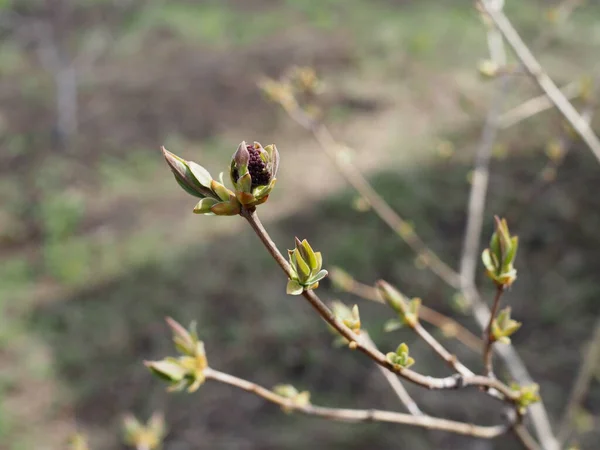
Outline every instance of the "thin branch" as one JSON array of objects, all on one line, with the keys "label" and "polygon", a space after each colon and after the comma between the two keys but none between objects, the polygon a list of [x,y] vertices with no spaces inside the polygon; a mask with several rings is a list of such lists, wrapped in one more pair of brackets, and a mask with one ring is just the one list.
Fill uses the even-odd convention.
[{"label": "thin branch", "polygon": [[204,372],[207,379],[213,380],[230,385],[256,395],[268,401],[279,405],[285,409],[334,420],[349,422],[370,422],[375,421],[409,425],[432,430],[446,431],[458,434],[487,439],[491,439],[504,434],[511,428],[505,425],[487,426],[481,426],[423,415],[419,416],[388,411],[371,409],[367,410],[332,408],[322,407],[310,404],[297,404],[291,399],[278,395],[271,391],[254,383],[207,367]]},{"label": "thin branch", "polygon": [[[422,304],[419,309],[419,319],[432,325],[441,330],[442,333],[448,337],[454,337],[460,342],[475,352],[481,352],[483,347],[483,343],[481,339],[475,335],[457,321],[437,311]],[[373,287],[360,282],[352,278],[348,278],[347,282],[341,283],[339,287],[348,293],[353,294],[361,298],[383,304],[385,303],[379,295],[377,289]]]},{"label": "thin branch", "polygon": [[600,162],[600,141],[582,116],[577,111],[548,75],[523,41],[505,14],[500,10],[493,7],[488,0],[479,0],[478,3],[489,16],[496,25],[522,64],[530,75],[553,103],[566,120],[567,120]]},{"label": "thin branch", "polygon": [[[383,353],[365,344],[360,337],[338,319],[333,313],[320,299],[313,290],[305,290],[302,294],[323,319],[351,343],[355,343],[354,347],[369,357],[375,362],[383,367],[416,384],[431,390],[452,389],[474,386],[490,388],[489,394],[495,390],[502,394],[505,400],[509,402],[516,402],[519,397],[518,392],[514,391],[500,381],[483,376],[452,376],[444,378],[436,378],[424,375],[390,362]],[[291,276],[290,266],[271,239],[255,212],[244,209],[241,214],[248,221],[267,249],[287,276]]]},{"label": "thin branch", "polygon": [[[391,372],[385,368],[377,364],[378,371],[379,370],[391,387],[400,401],[406,408],[409,413],[414,416],[421,416],[423,413],[407,391],[397,376],[397,375]],[[361,336],[366,345],[370,345],[374,348],[377,348],[375,344],[367,333],[363,330]]]},{"label": "thin branch", "polygon": [[[530,99],[504,113],[499,116],[497,123],[499,129],[507,129],[537,114],[554,107],[554,104],[546,94],[543,94]],[[578,81],[574,81],[561,88],[561,90],[567,99],[571,100],[580,96],[581,92],[581,83]]]},{"label": "thin branch", "polygon": [[524,425],[522,423],[514,424],[513,430],[516,435],[520,441],[525,447],[526,449],[531,450],[543,450],[535,440]]},{"label": "thin branch", "polygon": [[492,356],[492,346],[495,340],[492,331],[492,326],[494,318],[496,317],[500,302],[501,297],[504,291],[502,287],[498,285],[496,292],[488,324],[483,335],[485,344],[483,354],[484,365],[487,376],[492,377],[494,376]]},{"label": "thin branch", "polygon": [[488,113],[476,155],[473,176],[469,198],[466,227],[464,237],[462,254],[460,264],[461,287],[474,284],[479,253],[480,240],[482,232],[484,211],[489,181],[489,168],[494,142],[498,131],[497,120],[508,83],[508,77],[504,76],[497,81],[498,85]]},{"label": "thin branch", "polygon": [[[559,450],[558,443],[554,437],[548,414],[542,399],[536,403],[529,406],[529,415],[544,450]],[[504,362],[512,378],[516,380],[523,385],[528,385],[534,382],[524,363],[515,349],[512,345],[499,345],[494,347],[495,351]],[[481,328],[484,329],[488,322],[491,314],[489,309],[480,296],[476,288],[472,285],[465,287],[462,292],[467,303],[472,309],[474,318]]]},{"label": "thin branch", "polygon": [[600,318],[596,322],[593,335],[588,345],[579,370],[576,380],[574,384],[562,418],[558,430],[558,439],[561,445],[565,443],[571,434],[573,418],[578,408],[584,400],[595,371],[600,364]]}]

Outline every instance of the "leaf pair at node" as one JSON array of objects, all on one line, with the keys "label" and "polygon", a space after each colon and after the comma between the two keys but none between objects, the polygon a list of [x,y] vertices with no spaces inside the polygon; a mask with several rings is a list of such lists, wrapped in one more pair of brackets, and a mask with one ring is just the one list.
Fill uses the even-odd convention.
[{"label": "leaf pair at node", "polygon": [[286,290],[289,295],[300,295],[305,290],[317,289],[319,281],[326,277],[328,272],[322,268],[322,256],[320,252],[314,252],[307,240],[301,241],[295,237],[295,248],[292,250],[288,250],[288,255],[291,271]]}]

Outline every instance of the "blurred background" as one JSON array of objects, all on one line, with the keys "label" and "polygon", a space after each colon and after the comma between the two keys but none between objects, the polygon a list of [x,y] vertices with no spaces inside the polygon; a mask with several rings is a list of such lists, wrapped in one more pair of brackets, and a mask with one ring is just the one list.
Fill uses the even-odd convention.
[{"label": "blurred background", "polygon": [[[164,384],[152,377],[141,362],[173,353],[165,315],[186,323],[195,318],[212,367],[269,386],[285,382],[310,391],[315,405],[403,410],[376,368],[364,356],[332,347],[332,335],[302,298],[285,296],[285,280],[248,226],[239,218],[193,216],[194,201],[176,185],[159,152],[159,145],[205,166],[215,175],[226,168],[240,140],[277,143],[283,159],[276,190],[259,212],[280,248],[292,248],[293,236],[306,237],[324,256],[325,267],[339,265],[366,284],[384,277],[407,293],[480,333],[454,292],[416,261],[411,250],[360,202],[310,136],[263,96],[255,84],[263,75],[278,76],[292,65],[314,66],[327,88],[318,103],[333,134],[356,150],[352,157],[387,201],[414,225],[426,242],[454,267],[458,267],[473,158],[494,88],[476,69],[488,53],[484,28],[472,1],[339,0],[5,0],[0,2],[0,443],[2,449],[63,449],[73,431],[85,432],[93,449],[121,449],[121,416],[130,411],[144,421],[155,411],[163,411],[169,429],[165,449],[363,449],[520,449],[511,439],[489,442],[385,424],[349,425],[285,413],[258,398],[211,382],[192,395],[166,394]],[[500,132],[494,152],[483,240],[491,235],[493,214],[505,215],[521,242],[517,264],[519,279],[505,299],[524,326],[512,339],[540,387],[554,424],[559,419],[599,312],[600,167],[585,145],[573,138],[557,113],[550,110]],[[579,97],[596,68],[600,46],[600,6],[592,0],[561,15],[574,1],[507,1],[506,12],[559,86],[575,82]],[[324,282],[322,297],[360,303],[363,322],[382,350],[392,351],[400,341],[408,341],[420,372],[442,376],[449,371],[407,330],[383,333],[387,310],[338,292]],[[497,407],[475,392],[436,393],[406,386],[426,412],[487,425],[500,422]],[[596,448],[600,415],[600,387],[596,378],[576,415],[577,440],[584,448]],[[502,107],[505,111],[540,93],[525,75],[514,75]],[[480,356],[452,340],[444,340],[452,351],[480,371]],[[484,296],[491,302],[489,282],[479,275]],[[581,98],[574,99],[578,109],[586,106]]]}]

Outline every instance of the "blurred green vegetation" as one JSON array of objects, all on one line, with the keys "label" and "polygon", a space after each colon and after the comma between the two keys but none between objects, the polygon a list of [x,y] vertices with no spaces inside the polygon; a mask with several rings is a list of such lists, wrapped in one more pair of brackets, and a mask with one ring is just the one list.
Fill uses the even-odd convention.
[{"label": "blurred green vegetation", "polygon": [[[488,88],[475,74],[476,61],[486,56],[485,32],[470,2],[331,0],[131,2],[140,8],[122,15],[114,13],[110,2],[95,0],[75,5],[81,20],[67,23],[73,46],[85,56],[108,28],[112,43],[92,66],[81,70],[79,93],[83,120],[79,135],[66,145],[58,145],[53,127],[54,84],[33,50],[8,31],[0,43],[0,99],[7,106],[0,111],[0,307],[0,446],[12,449],[59,447],[75,424],[91,434],[95,449],[117,448],[119,414],[129,411],[148,416],[155,409],[165,410],[171,432],[168,443],[174,448],[257,449],[305,448],[307,436],[325,448],[469,448],[467,439],[375,424],[352,426],[281,414],[276,408],[221,386],[206,385],[195,397],[167,395],[140,362],[171,351],[163,317],[168,314],[182,321],[196,319],[214,366],[268,386],[284,381],[312,391],[315,403],[362,407],[397,407],[373,368],[357,354],[331,349],[331,338],[306,305],[283,296],[285,281],[251,233],[233,219],[191,217],[192,201],[177,190],[156,149],[161,144],[214,167],[225,167],[237,141],[257,136],[277,137],[280,148],[293,140],[312,145],[272,112],[276,108],[262,101],[254,85],[258,75],[279,73],[292,63],[313,63],[335,90],[326,116],[341,134],[364,118],[343,100],[381,85],[397,111],[396,126],[371,130],[387,139],[373,143],[373,159],[405,152],[392,171],[374,170],[373,183],[394,208],[410,219],[427,242],[455,265],[459,256],[471,159],[469,150],[477,140],[486,103],[478,99]],[[512,227],[523,239],[519,280],[510,296],[515,316],[526,324],[513,339],[541,383],[550,410],[558,412],[580,357],[572,350],[586,340],[597,307],[598,200],[587,186],[598,186],[600,171],[578,143],[556,180]],[[273,234],[283,248],[292,246],[292,236],[306,237],[325,255],[325,265],[339,264],[367,283],[383,277],[444,312],[458,315],[449,305],[453,293],[416,264],[412,253],[371,214],[352,210],[354,195],[344,191],[278,217],[277,210],[290,201],[276,192],[263,210],[271,211]],[[558,129],[556,117],[546,113],[529,125],[515,128],[506,137],[507,157],[495,160],[488,215],[512,209],[546,161],[542,148]],[[600,8],[592,4],[575,12],[540,56],[564,83],[593,68]],[[370,332],[385,351],[395,348],[400,339],[409,341],[419,370],[446,373],[406,331],[393,335],[382,333],[385,311],[374,305],[360,305]],[[429,122],[423,133],[449,141],[460,151],[447,158],[431,159],[434,151],[404,140],[390,145],[420,115]],[[529,41],[548,28],[540,2],[507,2],[507,12]],[[443,398],[416,390],[426,410],[473,422],[481,418],[467,407],[456,408],[457,397]],[[454,105],[445,113],[444,98],[466,96],[470,114]],[[4,2],[1,7],[27,15],[35,2]],[[585,408],[597,416],[598,388],[594,387]],[[477,357],[450,343],[452,350],[476,365]],[[293,165],[305,161],[290,151],[282,155]],[[515,87],[516,94],[535,95],[522,82]],[[466,116],[459,126],[445,121],[454,114]],[[582,442],[593,442],[597,433],[582,435]],[[43,7],[36,17],[52,20]],[[407,93],[418,98],[405,108]],[[324,287],[325,298],[340,297]]]}]

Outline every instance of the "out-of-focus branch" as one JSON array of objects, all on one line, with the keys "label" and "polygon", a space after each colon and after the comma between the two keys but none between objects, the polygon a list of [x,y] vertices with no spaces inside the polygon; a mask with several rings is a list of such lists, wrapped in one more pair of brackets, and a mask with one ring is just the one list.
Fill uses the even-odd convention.
[{"label": "out-of-focus branch", "polygon": [[[394,391],[400,401],[406,408],[408,412],[414,416],[420,416],[424,414],[406,390],[396,374],[377,364],[378,369]],[[362,331],[361,336],[366,345],[370,345],[376,349],[376,346],[366,331]]]},{"label": "out-of-focus branch", "polygon": [[[507,76],[503,76],[497,81],[498,87],[487,116],[479,147],[477,151],[474,174],[470,193],[467,220],[460,266],[461,292],[472,310],[475,318],[481,328],[485,331],[489,323],[493,320],[493,316],[488,307],[483,301],[475,285],[476,262],[478,258],[478,252],[482,229],[486,195],[489,181],[489,166],[493,145],[498,129],[498,120],[500,112],[500,107],[508,81]],[[558,450],[546,410],[541,400],[530,408],[533,426],[543,447],[549,450]],[[496,346],[496,350],[502,358],[513,377],[521,383],[531,383],[531,377],[514,347],[507,345],[505,346]],[[478,3],[489,17],[484,17],[484,22],[492,20],[495,27],[488,26],[488,33],[501,33],[508,43],[513,46],[506,35],[506,30],[498,26],[497,17],[504,17],[502,1],[479,0]],[[517,435],[525,445],[523,428],[522,433]],[[494,50],[490,47],[490,54],[494,56]],[[545,91],[549,98],[553,98],[551,94]],[[491,362],[491,351],[489,355]]]},{"label": "out-of-focus branch", "polygon": [[249,381],[209,368],[203,371],[207,379],[230,385],[256,395],[268,401],[276,404],[287,410],[300,412],[309,415],[317,416],[332,420],[336,420],[348,422],[362,422],[375,421],[409,425],[427,429],[444,431],[481,438],[491,439],[505,434],[511,427],[503,425],[491,426],[480,426],[423,415],[416,416],[408,414],[371,409],[367,410],[332,408],[322,407],[310,404],[299,404],[288,398],[279,395],[274,392]]},{"label": "out-of-focus branch", "polygon": [[493,147],[498,130],[497,120],[508,82],[508,78],[504,76],[497,80],[498,85],[488,113],[476,155],[467,213],[467,222],[464,237],[462,254],[460,264],[460,270],[461,286],[463,290],[468,285],[474,285],[477,264],[479,257],[479,248],[485,210],[485,204],[489,181],[489,168]]},{"label": "out-of-focus branch", "polygon": [[351,161],[348,153],[349,149],[336,141],[326,126],[316,121],[311,117],[294,101],[288,104],[282,103],[282,105],[291,118],[311,132],[322,149],[335,165],[340,173],[369,204],[377,215],[397,234],[401,237],[418,256],[423,263],[448,284],[458,289],[460,285],[459,275],[439,257],[435,252],[431,250],[414,230],[412,226],[388,205]]},{"label": "out-of-focus branch", "polygon": [[600,364],[600,318],[596,323],[592,337],[582,358],[582,362],[575,382],[571,392],[561,421],[558,430],[558,438],[561,445],[565,444],[571,434],[573,418],[578,408],[584,400],[595,371]]},{"label": "out-of-focus branch", "polygon": [[577,133],[588,146],[600,163],[600,141],[582,116],[577,111],[548,75],[523,41],[511,23],[502,10],[493,7],[489,0],[479,0],[478,4],[489,16],[503,36],[527,71]]},{"label": "out-of-focus branch", "polygon": [[[554,104],[546,94],[532,98],[513,108],[505,112],[498,117],[497,125],[499,129],[507,129],[537,114],[554,107]],[[566,98],[570,100],[578,97],[581,93],[581,83],[578,81],[574,81],[560,88]]]},{"label": "out-of-focus branch", "polygon": [[[475,352],[482,352],[483,344],[480,338],[475,335],[455,320],[424,305],[421,305],[419,311],[419,319],[432,325],[441,330],[444,335],[448,337],[454,337],[460,342]],[[379,295],[377,289],[373,287],[357,281],[348,275],[344,274],[339,277],[344,277],[343,282],[335,282],[336,286],[340,289],[364,299],[384,304],[384,302]],[[335,275],[332,270],[332,277]]]}]

